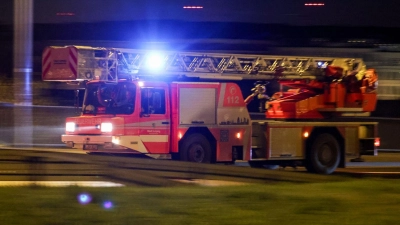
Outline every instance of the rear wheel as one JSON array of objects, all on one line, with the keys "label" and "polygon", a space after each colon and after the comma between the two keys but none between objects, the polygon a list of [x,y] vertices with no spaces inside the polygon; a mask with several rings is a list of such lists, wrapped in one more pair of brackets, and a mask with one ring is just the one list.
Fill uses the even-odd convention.
[{"label": "rear wheel", "polygon": [[181,146],[180,152],[180,156],[181,160],[186,161],[202,163],[210,163],[213,161],[212,158],[212,149],[210,144],[207,138],[204,136],[200,134],[193,134],[191,135],[185,139]]},{"label": "rear wheel", "polygon": [[307,155],[307,160],[306,167],[309,172],[313,172],[321,174],[330,174],[334,172],[338,166],[340,162],[340,158],[341,154],[339,145],[335,137],[328,133],[324,133],[316,137]]}]

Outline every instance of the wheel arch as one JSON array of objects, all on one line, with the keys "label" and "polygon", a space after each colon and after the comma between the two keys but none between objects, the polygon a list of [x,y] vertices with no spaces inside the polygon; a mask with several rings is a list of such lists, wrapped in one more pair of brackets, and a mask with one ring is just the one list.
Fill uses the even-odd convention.
[{"label": "wheel arch", "polygon": [[331,134],[337,141],[339,145],[340,151],[340,161],[338,167],[343,168],[345,167],[345,142],[343,137],[340,133],[336,127],[315,127],[312,131],[309,137],[306,141],[306,156],[310,150],[313,143],[318,136],[319,135],[325,133]]},{"label": "wheel arch", "polygon": [[179,140],[178,145],[179,151],[177,152],[180,152],[182,148],[182,144],[184,143],[187,138],[193,134],[200,134],[206,137],[206,138],[209,142],[211,146],[212,151],[212,155],[211,156],[214,162],[216,161],[216,151],[217,141],[210,131],[207,127],[190,127],[185,133],[183,137]]}]

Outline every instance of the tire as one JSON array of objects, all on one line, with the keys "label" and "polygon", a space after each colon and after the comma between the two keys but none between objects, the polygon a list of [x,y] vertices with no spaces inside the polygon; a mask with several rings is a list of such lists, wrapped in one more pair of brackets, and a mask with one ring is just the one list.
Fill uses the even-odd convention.
[{"label": "tire", "polygon": [[184,140],[184,141],[181,146],[180,153],[180,159],[184,161],[194,162],[201,163],[210,163],[214,161],[212,158],[212,149],[210,144],[207,138],[204,136],[200,134],[193,134]]},{"label": "tire", "polygon": [[335,137],[328,133],[324,133],[316,137],[307,155],[306,169],[310,172],[321,174],[330,174],[334,172],[338,166],[340,162],[341,154],[340,148],[338,142]]}]

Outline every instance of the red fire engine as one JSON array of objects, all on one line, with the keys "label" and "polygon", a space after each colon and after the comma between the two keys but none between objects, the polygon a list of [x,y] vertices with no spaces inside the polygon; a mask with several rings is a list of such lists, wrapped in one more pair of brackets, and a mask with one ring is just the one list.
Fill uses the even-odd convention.
[{"label": "red fire engine", "polygon": [[[155,52],[142,50],[77,46],[48,47],[44,50],[42,62],[43,69],[42,78],[47,81],[86,82],[86,87],[81,116],[66,118],[66,131],[61,140],[69,147],[81,149],[87,152],[127,153],[144,154],[154,158],[171,159],[205,163],[245,161],[254,166],[272,165],[304,165],[310,172],[330,174],[338,167],[344,167],[347,156],[358,159],[363,155],[369,154],[376,155],[379,142],[377,135],[377,123],[344,119],[348,116],[367,116],[374,110],[377,99],[376,89],[377,75],[373,69],[367,69],[361,59],[233,54],[190,52]],[[275,82],[280,83],[280,90],[270,97],[266,93],[266,83],[258,82],[248,97],[244,98],[238,84],[241,80],[249,80]],[[264,118],[252,119],[246,105],[256,97],[261,104],[260,111],[264,112]]]}]

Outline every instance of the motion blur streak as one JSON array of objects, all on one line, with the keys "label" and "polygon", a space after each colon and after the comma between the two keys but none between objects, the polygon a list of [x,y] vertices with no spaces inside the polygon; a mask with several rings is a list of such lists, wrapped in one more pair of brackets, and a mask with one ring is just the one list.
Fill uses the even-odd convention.
[{"label": "motion blur streak", "polygon": [[39,186],[56,187],[79,186],[80,187],[123,187],[124,185],[122,184],[110,182],[98,181],[0,181],[0,186],[24,186],[35,185]]},{"label": "motion blur streak", "polygon": [[[28,106],[32,105],[32,88],[31,90],[32,83],[31,81],[32,77],[33,35],[33,0],[14,0],[14,57],[14,75],[13,73],[14,81],[14,96],[15,102],[19,105]],[[14,143],[32,143],[32,129],[22,129],[23,126],[31,127],[32,121],[32,111],[31,107],[14,107],[14,128],[15,126],[14,135]],[[21,124],[21,119],[23,117],[27,118],[26,124]]]}]

